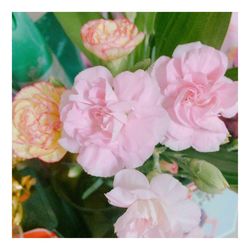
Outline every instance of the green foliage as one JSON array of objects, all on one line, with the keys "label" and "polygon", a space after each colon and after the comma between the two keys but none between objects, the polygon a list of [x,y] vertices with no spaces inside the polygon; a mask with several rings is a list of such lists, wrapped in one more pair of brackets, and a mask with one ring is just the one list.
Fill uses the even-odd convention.
[{"label": "green foliage", "polygon": [[186,157],[192,159],[197,159],[204,160],[212,164],[218,168],[226,179],[230,186],[231,185],[237,185],[238,183],[238,152],[236,151],[232,151],[231,149],[232,147],[231,142],[230,144],[226,144],[221,146],[219,151],[215,152],[205,153],[199,152],[195,150],[192,148],[190,148],[186,150],[176,152],[169,149],[163,152],[163,155],[165,155],[168,157],[174,157],[177,161],[182,158]]},{"label": "green foliage", "polygon": [[128,66],[131,68],[136,67],[136,65],[140,62],[144,61],[150,58],[151,56],[152,48],[150,45],[150,40],[154,33],[154,24],[156,13],[154,12],[138,12],[136,14],[134,22],[140,32],[144,32],[145,36],[145,37],[141,44],[138,45],[135,49],[129,56]]},{"label": "green foliage", "polygon": [[102,18],[101,13],[93,12],[56,12],[54,13],[59,22],[62,26],[65,32],[71,40],[75,45],[77,47],[86,55],[93,65],[101,65],[101,60],[98,58],[93,54],[86,49],[83,45],[80,34],[81,27],[90,20]]},{"label": "green foliage", "polygon": [[149,172],[153,171],[154,167],[154,162],[153,157],[150,157],[144,164],[137,169],[139,171],[147,175]]},{"label": "green foliage", "polygon": [[20,171],[15,172],[14,175],[21,176],[30,175],[36,178],[36,183],[32,190],[31,195],[29,199],[23,203],[24,213],[24,217],[23,221],[22,226],[25,231],[41,227],[53,231],[57,231],[63,237],[89,237],[90,235],[89,230],[84,221],[79,218],[78,211],[67,203],[62,198],[58,196],[50,182],[50,171],[43,166],[41,166],[40,162],[36,160],[32,160],[27,167]]},{"label": "green foliage", "polygon": [[194,13],[190,12],[170,12],[166,13],[157,13],[155,23],[155,35],[156,55],[156,59],[162,55],[172,56],[173,51],[178,45],[191,42],[199,41],[203,43],[211,46],[215,48],[220,49],[227,31],[231,16],[231,13],[225,13],[205,12],[201,13],[197,12]]},{"label": "green foliage", "polygon": [[[22,224],[24,231],[30,230],[39,227],[45,228],[49,230],[54,231],[62,237],[72,238],[73,237],[79,238],[90,237],[115,237],[113,225],[117,219],[124,211],[124,209],[117,208],[109,205],[104,194],[110,190],[110,184],[106,186],[106,181],[110,183],[112,178],[102,179],[88,175],[82,171],[77,177],[71,178],[68,177],[69,169],[71,169],[71,164],[58,163],[47,166],[37,160],[31,160],[27,162],[26,167],[21,170],[15,170],[13,174],[16,178],[27,175],[35,177],[37,182],[31,191],[31,195],[29,199],[23,203],[24,211],[24,218]],[[77,166],[72,162],[72,169]],[[100,185],[100,179],[103,185]],[[84,194],[84,199],[81,198]],[[96,182],[98,185],[96,188]]]},{"label": "green foliage", "polygon": [[238,81],[238,68],[236,68],[238,67],[234,68],[227,70],[227,71],[225,75],[226,76],[232,80],[234,81]]}]

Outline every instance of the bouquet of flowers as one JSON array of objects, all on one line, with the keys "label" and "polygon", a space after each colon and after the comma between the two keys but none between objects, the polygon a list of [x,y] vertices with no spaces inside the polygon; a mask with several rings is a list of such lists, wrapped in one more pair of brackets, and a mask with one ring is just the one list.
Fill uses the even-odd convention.
[{"label": "bouquet of flowers", "polygon": [[13,104],[13,237],[184,237],[208,237],[204,230],[206,215],[200,203],[194,199],[194,193],[200,190],[203,194],[216,195],[230,189],[237,193],[238,174],[237,161],[238,144],[237,137],[238,112],[237,107],[238,73],[237,46],[237,15],[233,13],[56,13],[52,14],[67,37],[80,54],[85,66],[75,77],[73,82],[67,85],[61,80],[59,75],[50,75],[45,79],[37,79],[31,83],[27,82],[14,93]]}]

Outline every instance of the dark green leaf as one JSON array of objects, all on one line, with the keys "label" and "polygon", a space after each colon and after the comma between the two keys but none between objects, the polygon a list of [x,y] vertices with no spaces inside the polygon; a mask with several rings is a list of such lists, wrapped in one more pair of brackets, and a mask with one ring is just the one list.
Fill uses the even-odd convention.
[{"label": "dark green leaf", "polygon": [[[53,187],[58,195],[60,197],[73,207],[79,212],[79,219],[84,221],[87,225],[92,237],[114,237],[114,229],[113,225],[117,219],[125,210],[112,206],[108,203],[107,199],[104,194],[110,191],[110,187],[106,186],[104,183],[97,189],[92,192],[86,199],[82,199],[83,192],[87,190],[92,184],[96,182],[99,178],[94,177],[89,175],[84,172],[81,175],[77,180],[77,185],[69,185],[72,179],[67,178],[67,172],[60,168],[58,168],[58,173],[54,176],[53,181]],[[111,180],[109,177],[107,180]]]},{"label": "dark green leaf", "polygon": [[238,68],[234,68],[227,70],[227,71],[225,75],[226,76],[232,80],[234,81],[238,81]]},{"label": "dark green leaf", "polygon": [[154,12],[138,12],[136,15],[135,22],[134,22],[138,29],[146,34],[153,34],[154,32],[154,24],[156,13]]},{"label": "dark green leaf", "polygon": [[175,12],[170,12],[166,13],[157,13],[155,23],[155,34],[156,54],[156,58],[157,58],[163,55],[172,56],[173,51],[178,45],[192,42],[199,41],[215,48],[220,49],[227,31],[231,16],[231,13],[226,13],[204,12],[203,13],[195,12],[196,13],[188,12],[187,13],[181,12],[173,13]]},{"label": "dark green leaf", "polygon": [[154,168],[154,161],[152,157],[148,159],[142,166],[138,168],[139,171],[147,175],[147,174],[153,170]]},{"label": "dark green leaf", "polygon": [[83,45],[80,34],[81,27],[90,20],[102,18],[101,14],[100,13],[88,12],[55,12],[54,14],[62,26],[65,32],[71,40],[75,45],[77,47],[83,52],[94,65],[100,65],[101,63],[100,59],[86,49]]},{"label": "dark green leaf", "polygon": [[154,12],[138,12],[134,21],[135,24],[140,32],[144,32],[145,36],[144,41],[142,41],[142,43],[137,46],[133,53],[129,56],[130,66],[132,67],[137,63],[144,60],[145,59],[150,57],[151,49],[150,45],[149,47],[149,42],[151,37],[154,33],[154,24],[156,13]]},{"label": "dark green leaf", "polygon": [[36,184],[32,190],[31,195],[29,199],[23,203],[24,211],[24,218],[22,226],[25,231],[40,227],[50,230],[59,232],[63,237],[90,237],[89,232],[83,220],[78,216],[78,212],[72,207],[63,200],[56,194],[50,181],[50,171],[46,168],[40,164],[40,162],[36,160],[32,160],[26,168],[15,172],[16,176],[21,176],[30,175],[36,178]]}]

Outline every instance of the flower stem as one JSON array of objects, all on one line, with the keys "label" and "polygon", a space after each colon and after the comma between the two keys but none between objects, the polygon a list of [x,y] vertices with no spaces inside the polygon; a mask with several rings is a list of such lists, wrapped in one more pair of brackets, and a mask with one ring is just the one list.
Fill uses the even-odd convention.
[{"label": "flower stem", "polygon": [[127,56],[125,57],[119,58],[115,60],[108,62],[104,63],[111,72],[113,76],[115,76],[123,71],[127,69]]},{"label": "flower stem", "polygon": [[154,164],[154,168],[158,170],[160,172],[161,172],[160,163],[159,159],[160,159],[159,155],[161,154],[159,152],[156,148],[153,153]]}]

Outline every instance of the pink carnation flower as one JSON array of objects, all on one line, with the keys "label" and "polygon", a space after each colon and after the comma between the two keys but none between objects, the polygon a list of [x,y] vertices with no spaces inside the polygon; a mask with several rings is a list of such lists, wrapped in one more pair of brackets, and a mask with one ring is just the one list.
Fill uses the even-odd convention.
[{"label": "pink carnation flower", "polygon": [[174,51],[172,60],[165,56],[160,57],[155,63],[151,70],[151,75],[157,79],[162,92],[165,97],[163,104],[170,118],[170,122],[163,143],[167,146],[174,150],[183,150],[192,146],[195,149],[202,152],[209,152],[219,150],[219,146],[224,142],[228,135],[228,131],[223,121],[219,117],[221,116],[229,118],[234,116],[237,112],[237,96],[238,84],[227,78],[224,75],[227,68],[227,57],[221,52],[209,46],[203,45],[199,42],[187,44],[178,46]]},{"label": "pink carnation flower", "polygon": [[126,56],[133,51],[138,44],[141,43],[144,38],[144,33],[138,31],[137,27],[127,18],[117,18],[119,19],[111,20],[99,19],[90,21],[83,26],[81,30],[81,36],[84,46],[90,51],[97,56],[106,61],[110,61]]},{"label": "pink carnation flower", "polygon": [[196,233],[198,231],[197,237],[200,237],[200,232],[197,228],[200,222],[201,212],[200,208],[188,198],[188,189],[172,176],[167,174],[161,174],[154,177],[149,184],[147,179],[143,174],[136,170],[131,169],[127,169],[119,172],[115,177],[113,185],[114,187],[106,196],[111,204],[118,207],[128,208],[126,212],[117,220],[114,226],[117,237],[148,237],[152,238],[169,237],[196,237]]},{"label": "pink carnation flower", "polygon": [[113,175],[123,168],[135,168],[141,165],[152,155],[155,145],[159,143],[166,131],[167,117],[165,110],[162,108],[161,103],[162,98],[159,87],[145,71],[139,70],[134,73],[128,72],[123,72],[114,78],[105,67],[99,66],[87,69],[79,74],[75,80],[74,87],[66,92],[62,98],[61,109],[61,120],[63,124],[63,133],[60,143],[64,148],[73,153],[79,153],[77,160],[89,174],[104,177]]}]

